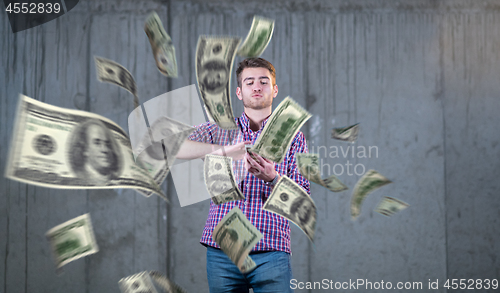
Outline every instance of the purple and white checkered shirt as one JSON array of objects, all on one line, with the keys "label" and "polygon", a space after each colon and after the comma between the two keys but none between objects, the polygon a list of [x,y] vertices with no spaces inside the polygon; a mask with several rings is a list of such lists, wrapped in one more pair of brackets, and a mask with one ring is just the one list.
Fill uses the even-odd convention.
[{"label": "purple and white checkered shirt", "polygon": [[[231,201],[216,206],[211,200],[209,213],[200,242],[205,245],[220,248],[212,238],[213,231],[219,222],[233,207],[237,206],[246,216],[253,225],[261,232],[263,236],[253,249],[253,251],[283,251],[291,254],[290,239],[290,227],[287,219],[279,215],[263,210],[263,205],[271,193],[272,188],[266,185],[264,181],[247,172],[244,167],[243,160],[233,162],[233,171],[242,193],[245,197],[245,200]],[[233,130],[225,130],[212,123],[204,123],[198,126],[188,139],[199,142],[222,145],[232,145],[249,140],[254,144],[267,122],[269,117],[264,120],[259,131],[255,132],[250,129],[248,118],[244,112],[241,117],[235,119],[239,129]],[[299,173],[296,163],[295,153],[308,153],[306,141],[303,133],[299,131],[294,138],[288,151],[282,163],[274,165],[276,170],[280,175],[286,175],[300,185],[310,195],[310,182]]]}]

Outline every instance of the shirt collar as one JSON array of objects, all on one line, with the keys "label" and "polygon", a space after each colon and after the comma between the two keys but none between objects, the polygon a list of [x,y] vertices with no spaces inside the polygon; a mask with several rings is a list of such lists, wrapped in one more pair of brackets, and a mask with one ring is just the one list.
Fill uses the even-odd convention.
[{"label": "shirt collar", "polygon": [[[249,127],[250,120],[249,119],[245,112],[243,112],[241,116],[241,122],[243,130],[247,132],[250,131],[252,131]],[[261,128],[259,130],[261,132],[268,121],[271,115],[264,119],[261,124]]]}]

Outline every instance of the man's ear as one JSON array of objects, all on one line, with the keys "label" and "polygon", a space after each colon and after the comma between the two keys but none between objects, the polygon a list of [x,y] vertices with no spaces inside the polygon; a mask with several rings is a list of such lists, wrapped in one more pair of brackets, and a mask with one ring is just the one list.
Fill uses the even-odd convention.
[{"label": "man's ear", "polygon": [[278,92],[278,86],[276,83],[273,88],[273,98],[275,98],[277,96]]},{"label": "man's ear", "polygon": [[236,94],[239,100],[242,100],[241,89],[242,88],[238,87],[236,89]]}]

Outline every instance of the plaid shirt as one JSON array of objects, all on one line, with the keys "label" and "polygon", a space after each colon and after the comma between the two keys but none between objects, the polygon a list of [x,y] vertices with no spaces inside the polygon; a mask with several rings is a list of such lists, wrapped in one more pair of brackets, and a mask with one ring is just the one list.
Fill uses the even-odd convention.
[{"label": "plaid shirt", "polygon": [[[211,199],[209,213],[200,242],[205,245],[220,248],[212,238],[213,231],[221,219],[235,206],[239,207],[253,225],[261,232],[263,236],[253,249],[253,251],[283,251],[291,254],[290,239],[290,227],[287,219],[279,215],[263,210],[263,205],[271,193],[272,187],[266,185],[264,181],[247,172],[242,159],[233,163],[233,171],[241,192],[245,196],[245,200],[231,201],[216,206]],[[212,123],[205,123],[198,126],[188,139],[199,142],[222,145],[232,145],[249,140],[254,144],[267,122],[269,117],[264,120],[259,131],[255,132],[250,129],[248,118],[244,112],[241,117],[235,119],[239,129],[235,130],[225,130]],[[274,165],[276,170],[280,175],[286,175],[300,185],[310,195],[310,182],[299,173],[294,153],[307,153],[308,149],[304,135],[299,131],[294,138],[288,151],[282,163]]]}]

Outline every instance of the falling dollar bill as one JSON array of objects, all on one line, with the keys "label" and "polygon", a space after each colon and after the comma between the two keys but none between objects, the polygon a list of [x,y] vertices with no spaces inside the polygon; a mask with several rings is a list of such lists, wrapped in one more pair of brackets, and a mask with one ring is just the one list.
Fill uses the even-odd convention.
[{"label": "falling dollar bill", "polygon": [[203,108],[207,116],[208,121],[206,122],[214,123],[215,123],[215,122],[209,111],[207,109],[205,105],[203,105]]},{"label": "falling dollar bill", "polygon": [[157,271],[150,271],[149,274],[154,281],[157,286],[161,288],[167,293],[188,293],[184,289],[177,284],[167,278],[161,273]]},{"label": "falling dollar bill", "polygon": [[253,148],[249,150],[258,154],[263,157],[278,163],[282,162],[288,149],[291,144],[293,139],[301,127],[312,115],[304,109],[292,99],[290,97],[286,97],[277,107],[264,127],[263,131],[256,141]]},{"label": "falling dollar bill", "polygon": [[125,89],[130,92],[134,95],[134,108],[137,108],[139,104],[138,99],[137,92],[137,88],[135,80],[129,71],[122,65],[111,60],[100,57],[94,56],[94,60],[96,65],[97,77],[100,82],[106,82],[114,84],[119,86]]},{"label": "falling dollar bill", "polygon": [[232,70],[233,62],[236,52],[238,46],[241,41],[239,38],[200,36],[197,44],[196,55],[196,71],[197,81],[202,99],[207,110],[215,122],[223,129],[237,129],[231,104],[230,89],[230,77]]},{"label": "falling dollar bill", "polygon": [[165,198],[159,187],[144,169],[139,167],[134,161],[129,139],[124,131],[112,121],[102,116],[93,113],[57,107],[20,95],[8,160],[6,166],[5,177],[15,180],[46,187],[70,189],[129,188],[153,192]]},{"label": "falling dollar bill", "polygon": [[[165,179],[170,171],[170,167],[168,159],[161,142],[155,142],[143,152],[135,159],[136,164],[146,171],[150,177],[154,179],[154,180],[158,186],[162,184]],[[151,196],[154,193],[150,191],[139,190],[140,193],[147,197]],[[167,202],[169,201],[165,198],[164,198]]]},{"label": "falling dollar bill", "polygon": [[120,289],[122,293],[158,293],[148,272],[141,272],[121,279],[118,283]]},{"label": "falling dollar bill", "polygon": [[254,16],[251,28],[245,40],[238,50],[237,54],[243,57],[256,57],[260,56],[267,46],[271,40],[274,28],[274,20],[269,19],[258,16]]},{"label": "falling dollar bill", "polygon": [[263,236],[257,228],[253,226],[238,207],[235,207],[223,217],[215,228],[212,235],[213,239],[221,248],[224,252],[236,265],[242,273],[247,273],[255,268],[255,263],[247,259],[249,253],[252,249]]},{"label": "falling dollar bill", "polygon": [[362,176],[358,181],[355,186],[351,198],[351,215],[354,220],[359,216],[362,202],[363,202],[367,195],[376,189],[392,182],[376,171],[374,170],[370,170]]},{"label": "falling dollar bill", "polygon": [[255,268],[256,267],[256,263],[253,260],[249,255],[247,255],[243,263],[243,264],[240,269],[241,272],[245,272],[245,273],[249,272]]},{"label": "falling dollar bill", "polygon": [[339,140],[351,142],[355,142],[357,139],[358,134],[359,130],[359,123],[350,126],[342,128],[333,128],[332,131],[332,138]]},{"label": "falling dollar bill", "polygon": [[166,32],[163,27],[163,25],[157,13],[153,11],[146,20],[144,29],[149,39],[157,66],[160,72],[164,75],[170,77],[177,77],[177,67],[175,51],[172,41],[170,37]]},{"label": "falling dollar bill", "polygon": [[[188,136],[194,131],[194,128],[185,124],[165,116],[157,119],[151,126],[148,133],[145,133],[143,138],[138,147],[140,150],[144,145],[148,145],[146,141],[150,142],[149,146],[136,157],[136,163],[148,172],[158,185],[162,184],[166,178],[174,162],[182,144],[186,141]],[[142,194],[148,197],[153,193],[149,191],[141,191]]]},{"label": "falling dollar bill", "polygon": [[84,215],[74,218],[51,229],[46,233],[46,237],[49,239],[57,267],[57,269],[72,261],[97,252],[99,251],[93,231],[89,213]]},{"label": "falling dollar bill", "polygon": [[[155,120],[151,125],[148,132],[144,133],[140,141],[133,150],[134,155],[136,157],[154,143],[157,142],[161,144],[163,139],[163,143],[166,148],[167,155],[170,160],[169,164],[171,165],[182,144],[195,129],[194,128],[179,121],[170,118],[166,116],[162,116]],[[161,156],[163,160],[163,154]]]},{"label": "falling dollar bill", "polygon": [[375,210],[377,212],[388,217],[410,206],[406,203],[398,199],[393,198],[391,197],[385,196],[380,202]]},{"label": "falling dollar bill", "polygon": [[316,225],[317,211],[315,204],[311,197],[295,182],[284,174],[278,181],[267,201],[265,203],[263,207],[264,210],[275,213],[284,217],[296,224],[306,235],[312,243],[314,237]]},{"label": "falling dollar bill", "polygon": [[323,186],[334,192],[338,192],[349,189],[348,188],[348,187],[341,182],[335,175],[331,175],[331,176],[327,178],[322,180],[324,185]]},{"label": "falling dollar bill", "polygon": [[340,192],[349,188],[341,182],[335,175],[333,175],[323,180],[321,177],[319,165],[319,154],[301,153],[296,154],[297,163],[300,173],[309,180],[329,189],[334,192]]},{"label": "falling dollar bill", "polygon": [[121,279],[118,283],[122,293],[158,293],[157,288],[162,288],[161,292],[172,293],[187,293],[183,288],[171,281],[158,271],[144,271]]},{"label": "falling dollar bill", "polygon": [[166,116],[162,116],[153,122],[150,127],[153,141],[157,142],[163,140],[167,150],[170,155],[174,157],[178,153],[180,146],[195,129],[195,128],[176,120],[170,118]]},{"label": "falling dollar bill", "polygon": [[244,199],[243,195],[237,186],[234,174],[232,168],[232,158],[230,157],[207,154],[204,161],[204,170],[205,184],[213,202],[217,205],[230,201]]}]

